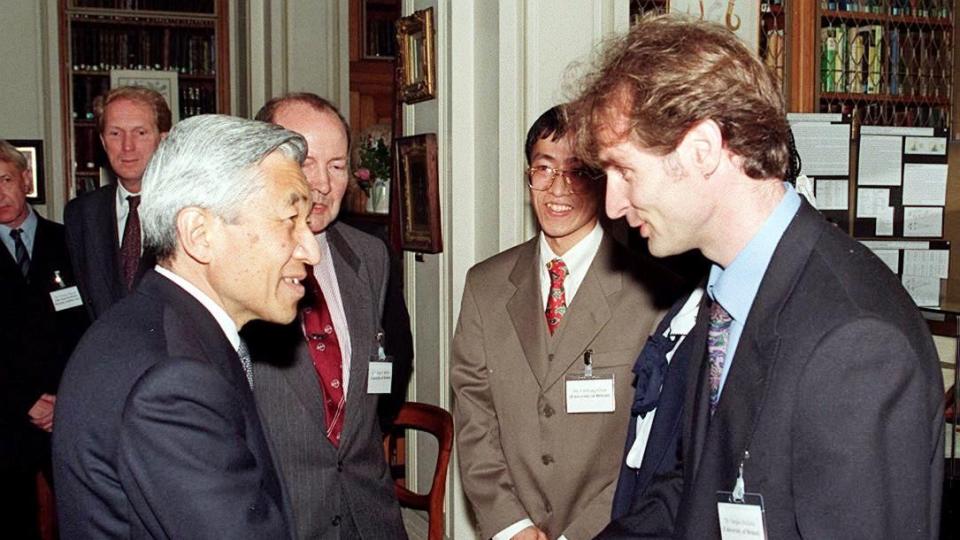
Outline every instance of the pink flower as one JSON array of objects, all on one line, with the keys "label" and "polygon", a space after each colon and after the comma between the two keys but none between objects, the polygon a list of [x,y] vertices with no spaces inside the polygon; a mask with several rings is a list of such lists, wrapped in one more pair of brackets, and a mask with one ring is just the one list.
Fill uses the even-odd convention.
[{"label": "pink flower", "polygon": [[354,172],[354,176],[360,180],[365,182],[369,182],[371,177],[369,169],[365,168],[359,168]]}]

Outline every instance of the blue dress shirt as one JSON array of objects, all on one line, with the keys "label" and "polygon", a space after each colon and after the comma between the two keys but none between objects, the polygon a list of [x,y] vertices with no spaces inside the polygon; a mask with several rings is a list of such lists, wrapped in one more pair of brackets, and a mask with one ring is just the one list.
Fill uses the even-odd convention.
[{"label": "blue dress shirt", "polygon": [[[36,215],[31,207],[27,204],[28,214],[25,220],[18,228],[22,230],[21,238],[25,245],[29,256],[33,259],[33,248],[36,235],[38,220]],[[15,248],[14,241],[10,234],[12,228],[4,224],[0,224],[0,239],[14,260],[16,260]]]},{"label": "blue dress shirt", "polygon": [[800,207],[800,198],[793,186],[785,182],[786,193],[760,230],[743,249],[726,269],[714,264],[711,268],[707,286],[707,291],[712,300],[719,303],[732,317],[728,344],[720,382],[719,396],[721,395],[743,330],[747,322],[747,318],[773,254],[783,234]]}]

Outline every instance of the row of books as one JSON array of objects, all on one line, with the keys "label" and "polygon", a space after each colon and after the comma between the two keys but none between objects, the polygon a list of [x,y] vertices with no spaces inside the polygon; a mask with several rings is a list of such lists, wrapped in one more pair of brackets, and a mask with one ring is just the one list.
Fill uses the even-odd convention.
[{"label": "row of books", "polygon": [[762,56],[764,63],[778,78],[782,82],[784,77],[785,59],[785,46],[784,31],[782,28],[769,30],[764,33],[764,41],[762,45]]},{"label": "row of books", "polygon": [[844,101],[825,100],[821,99],[820,111],[826,113],[839,113],[849,115],[854,118],[859,125],[880,125],[914,127],[931,127],[939,129],[949,129],[950,113],[950,107],[946,105],[918,105],[888,102],[884,103],[856,103]]},{"label": "row of books", "polygon": [[79,71],[107,71],[111,69],[146,69],[171,70],[187,74],[202,74],[211,75],[216,72],[216,43],[213,30],[201,29],[176,29],[147,27],[133,28],[116,28],[88,27],[75,25],[71,36],[73,69]]},{"label": "row of books", "polygon": [[395,55],[396,43],[396,33],[393,20],[379,19],[367,19],[366,32],[366,56],[375,57],[392,57]]},{"label": "row of books", "polygon": [[[213,81],[179,81],[179,106],[181,119],[200,114],[216,112],[216,93]],[[72,117],[76,120],[94,120],[93,103],[95,98],[106,93],[110,88],[110,79],[105,77],[75,76],[74,80],[72,100],[73,104]]]},{"label": "row of books", "polygon": [[947,18],[951,17],[952,0],[821,0],[821,10],[841,11],[923,17],[938,18]]},{"label": "row of books", "polygon": [[821,28],[820,91],[825,92],[879,94],[898,96],[949,97],[951,71],[950,60],[951,35],[948,29],[917,29],[885,28],[880,25],[851,26],[841,25]]},{"label": "row of books", "polygon": [[93,8],[127,10],[145,10],[211,14],[215,13],[214,0],[73,0],[73,6],[79,8]]}]

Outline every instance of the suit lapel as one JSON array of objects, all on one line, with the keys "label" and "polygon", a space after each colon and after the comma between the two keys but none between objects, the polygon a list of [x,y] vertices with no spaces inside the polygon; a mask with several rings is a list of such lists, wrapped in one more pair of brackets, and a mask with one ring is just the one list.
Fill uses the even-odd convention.
[{"label": "suit lapel", "polygon": [[533,374],[541,388],[544,387],[547,365],[546,323],[540,289],[538,261],[538,237],[534,237],[520,250],[509,279],[516,288],[514,295],[508,300],[506,307],[525,357]]},{"label": "suit lapel", "polygon": [[93,268],[102,269],[97,272],[105,283],[106,289],[110,291],[114,300],[122,298],[125,294],[120,278],[118,261],[119,253],[119,242],[116,207],[116,183],[103,191],[94,211],[91,216],[92,226],[96,232],[89,235],[90,242],[95,243],[90,252],[96,256],[96,264]]},{"label": "suit lapel", "polygon": [[609,263],[612,259],[612,239],[605,234],[602,242],[564,318],[560,341],[555,349],[556,356],[549,366],[544,388],[548,388],[557,382],[570,367],[585,351],[610,320],[612,313],[608,298],[619,293],[622,288],[622,277],[619,271],[613,269]]},{"label": "suit lapel", "polygon": [[320,382],[313,364],[313,360],[300,328],[300,322],[299,317],[294,324],[284,328],[296,331],[296,336],[290,336],[291,342],[297,343],[294,354],[294,361],[290,368],[281,370],[289,385],[304,406],[308,413],[307,417],[312,420],[321,433],[326,433],[326,413],[323,403],[324,398]]},{"label": "suit lapel", "polygon": [[376,305],[371,295],[371,287],[361,274],[362,261],[335,227],[328,228],[327,237],[337,278],[344,312],[349,330],[351,349],[349,385],[347,395],[342,441],[342,446],[348,445],[355,438],[350,435],[359,426],[357,415],[366,390],[366,379],[368,371],[368,363],[375,351],[373,342],[376,330],[373,326],[380,317],[372,311]]},{"label": "suit lapel", "polygon": [[[779,355],[781,338],[779,334],[778,319],[781,311],[788,299],[825,224],[821,217],[804,202],[778,244],[753,302],[726,380],[714,418],[710,419],[707,411],[708,432],[706,436],[714,446],[724,440],[724,446],[736,453],[746,450],[765,400],[770,377]],[[709,385],[705,372],[701,371],[700,401],[709,403]],[[739,459],[739,454],[729,458]],[[700,408],[709,408],[705,403]]]}]

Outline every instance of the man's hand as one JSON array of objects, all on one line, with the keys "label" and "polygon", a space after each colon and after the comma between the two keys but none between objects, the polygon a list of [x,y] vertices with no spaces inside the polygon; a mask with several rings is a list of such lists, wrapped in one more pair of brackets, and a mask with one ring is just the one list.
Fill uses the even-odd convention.
[{"label": "man's hand", "polygon": [[538,528],[531,525],[513,536],[511,540],[549,540],[545,533]]},{"label": "man's hand", "polygon": [[42,394],[28,412],[31,423],[37,427],[47,432],[51,432],[53,428],[54,416],[54,408],[56,399],[56,395],[46,394]]}]

